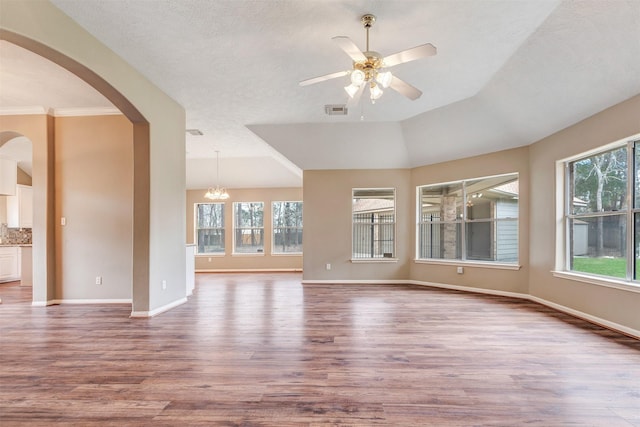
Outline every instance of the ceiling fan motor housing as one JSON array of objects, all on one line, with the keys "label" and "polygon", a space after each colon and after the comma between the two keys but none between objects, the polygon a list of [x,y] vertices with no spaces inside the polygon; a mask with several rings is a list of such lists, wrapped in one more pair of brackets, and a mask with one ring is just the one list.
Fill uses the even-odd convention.
[{"label": "ceiling fan motor housing", "polygon": [[362,71],[365,75],[365,81],[369,81],[375,78],[377,74],[379,69],[383,67],[383,58],[378,52],[372,51],[367,51],[362,53],[366,56],[367,60],[363,62],[354,62],[353,65],[354,69]]}]

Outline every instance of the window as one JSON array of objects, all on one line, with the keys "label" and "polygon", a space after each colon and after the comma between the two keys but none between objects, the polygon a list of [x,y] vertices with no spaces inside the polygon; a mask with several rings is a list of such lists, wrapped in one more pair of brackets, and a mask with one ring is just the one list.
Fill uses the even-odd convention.
[{"label": "window", "polygon": [[220,253],[224,254],[225,250],[224,208],[224,203],[198,203],[196,206],[196,241],[198,254],[213,254]]},{"label": "window", "polygon": [[273,236],[272,241],[273,243],[272,254],[298,253],[302,253],[302,211],[303,203],[299,201],[289,202],[272,202]]},{"label": "window", "polygon": [[352,196],[352,216],[353,226],[352,259],[371,259],[394,258],[395,250],[395,189],[391,188],[381,189],[353,189]]},{"label": "window", "polygon": [[264,202],[234,202],[234,254],[253,253],[263,253],[264,249],[264,227],[263,218]]},{"label": "window", "polygon": [[518,208],[519,188],[518,173],[439,184],[418,187],[418,218],[417,259],[426,259],[513,263],[518,263]]},{"label": "window", "polygon": [[[639,180],[637,174],[640,158],[636,143],[630,143],[566,163],[566,169],[568,195],[565,208],[565,223],[568,249],[567,270],[627,280],[636,280],[636,262],[640,243],[637,224],[639,220],[640,204]],[[628,177],[636,177],[630,184]],[[628,200],[632,200],[633,206],[629,207]],[[633,192],[633,197],[628,197],[629,192]]]}]

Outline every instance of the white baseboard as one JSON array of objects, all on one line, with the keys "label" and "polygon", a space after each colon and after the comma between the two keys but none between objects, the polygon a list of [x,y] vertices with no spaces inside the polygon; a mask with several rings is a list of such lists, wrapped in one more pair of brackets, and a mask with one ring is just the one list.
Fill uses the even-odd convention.
[{"label": "white baseboard", "polygon": [[131,304],[133,300],[129,299],[53,299],[55,300],[41,301],[36,301],[32,302],[32,306],[37,307],[43,307],[52,305],[67,304]]},{"label": "white baseboard", "polygon": [[277,268],[273,269],[196,269],[195,272],[198,273],[251,273],[262,272],[266,273],[273,272],[302,272],[302,268]]},{"label": "white baseboard", "polygon": [[364,284],[396,284],[400,285],[409,283],[405,280],[346,280],[336,279],[334,280],[302,280],[302,284]]},{"label": "white baseboard", "polygon": [[432,282],[428,282],[412,280],[409,280],[404,283],[422,286],[442,288],[447,289],[454,290],[487,294],[508,297],[528,299],[529,294],[518,293],[514,292],[472,287],[456,285],[444,284]]},{"label": "white baseboard", "polygon": [[133,318],[149,318],[155,316],[185,303],[188,301],[186,297],[177,300],[163,306],[157,308],[150,311],[132,311],[130,317]]},{"label": "white baseboard", "polygon": [[524,299],[546,306],[553,309],[615,331],[616,331],[640,340],[640,331],[580,311],[528,294],[497,290],[445,284],[417,281],[407,281],[406,283],[417,285],[435,287],[468,292],[479,293]]},{"label": "white baseboard", "polygon": [[527,299],[540,304],[544,305],[548,307],[587,321],[609,329],[617,331],[634,338],[640,339],[640,330],[638,330],[603,319],[559,304],[531,295],[527,295]]}]

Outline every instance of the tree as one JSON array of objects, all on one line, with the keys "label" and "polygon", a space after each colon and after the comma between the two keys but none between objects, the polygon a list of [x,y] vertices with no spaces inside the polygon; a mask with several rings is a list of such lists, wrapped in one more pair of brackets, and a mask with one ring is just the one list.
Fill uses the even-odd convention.
[{"label": "tree", "polygon": [[[627,166],[626,147],[602,153],[574,163],[572,172],[574,180],[573,213],[590,212],[606,212],[624,209],[626,204]],[[599,215],[596,219],[596,256],[602,256],[604,252],[604,234],[603,217]]]}]

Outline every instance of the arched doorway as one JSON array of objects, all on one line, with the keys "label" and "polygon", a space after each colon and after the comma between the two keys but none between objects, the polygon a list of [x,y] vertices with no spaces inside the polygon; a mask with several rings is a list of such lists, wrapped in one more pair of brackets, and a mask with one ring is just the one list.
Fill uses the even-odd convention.
[{"label": "arched doorway", "polygon": [[[132,261],[132,287],[133,315],[152,315],[185,301],[185,277],[184,244],[185,240],[184,183],[184,110],[149,82],[50,3],[12,2],[2,7],[0,39],[6,40],[40,55],[72,72],[104,95],[126,116],[132,127],[133,164]],[[42,266],[34,275],[34,284],[39,282],[43,293],[34,296],[38,303],[47,304],[59,297],[60,290],[56,289],[55,186],[54,127],[51,116],[43,116],[34,137],[30,136],[34,144],[34,170],[42,171],[34,174],[34,199],[40,207],[34,214],[34,226],[40,226],[43,232],[34,237],[34,245],[39,242],[39,249],[34,248],[34,264]],[[0,129],[12,129],[21,133],[20,126],[5,126],[6,118],[0,117]]]}]

